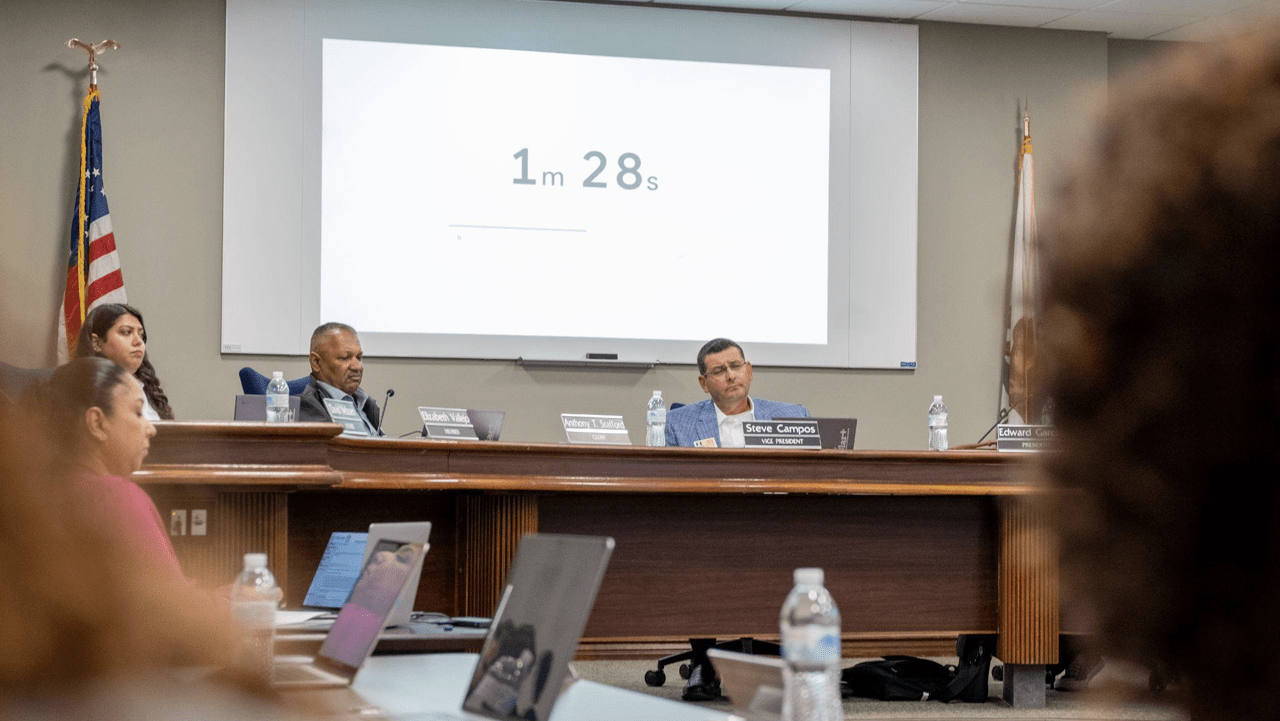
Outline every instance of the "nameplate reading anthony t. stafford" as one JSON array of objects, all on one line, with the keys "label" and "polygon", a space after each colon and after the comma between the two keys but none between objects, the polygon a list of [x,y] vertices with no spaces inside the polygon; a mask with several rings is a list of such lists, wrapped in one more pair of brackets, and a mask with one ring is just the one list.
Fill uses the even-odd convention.
[{"label": "nameplate reading anthony t. stafford", "polygon": [[324,397],[323,401],[333,422],[343,426],[343,435],[356,436],[369,436],[369,430],[352,401]]},{"label": "nameplate reading anthony t. stafford", "polygon": [[426,437],[433,439],[448,440],[479,440],[466,409],[423,407],[418,407],[419,412],[424,424],[424,430]]},{"label": "nameplate reading anthony t. stafford", "polygon": [[821,443],[818,422],[810,420],[806,421],[789,420],[785,421],[743,421],[744,447],[755,447],[821,450]]},{"label": "nameplate reading anthony t. stafford", "polygon": [[1037,452],[1050,450],[1057,432],[1055,426],[1037,425],[1002,425],[997,426],[997,450],[1008,452]]},{"label": "nameplate reading anthony t. stafford", "polygon": [[625,427],[622,416],[613,415],[561,414],[562,421],[569,443],[580,444],[631,445],[628,433]]}]

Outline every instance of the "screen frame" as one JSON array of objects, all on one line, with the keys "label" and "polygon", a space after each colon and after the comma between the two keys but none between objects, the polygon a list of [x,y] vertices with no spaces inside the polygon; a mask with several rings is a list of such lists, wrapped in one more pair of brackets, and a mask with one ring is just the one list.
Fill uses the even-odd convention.
[{"label": "screen frame", "polygon": [[[222,352],[306,356],[310,331],[323,320],[319,316],[320,121],[321,39],[329,37],[633,57],[823,67],[832,70],[828,284],[828,341],[826,345],[760,343],[743,338],[756,365],[904,369],[916,366],[916,244],[918,180],[918,28],[910,25],[669,9],[545,2],[510,3],[487,0],[432,0],[409,5],[380,0],[283,0],[277,3],[227,0]],[[678,340],[361,333],[367,356],[528,360],[579,362],[594,353],[613,354],[620,363],[690,363],[705,340]],[[744,292],[743,311],[751,300],[785,302],[785,290],[762,280]],[[698,269],[666,269],[669,285],[704,280]],[[254,294],[268,286],[274,295],[265,301]]]}]

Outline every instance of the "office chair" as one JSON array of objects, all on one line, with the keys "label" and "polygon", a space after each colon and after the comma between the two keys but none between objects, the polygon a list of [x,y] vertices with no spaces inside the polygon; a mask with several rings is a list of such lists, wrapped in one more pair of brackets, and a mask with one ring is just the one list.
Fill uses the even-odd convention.
[{"label": "office chair", "polygon": [[[244,367],[238,372],[244,394],[249,395],[265,395],[267,387],[270,381],[270,377],[264,375],[249,367]],[[300,395],[310,382],[310,375],[298,379],[288,380],[289,392],[291,396]]]},{"label": "office chair", "polygon": [[27,369],[0,362],[0,394],[13,403],[17,403],[25,392],[27,388],[36,382],[45,380],[52,375],[55,367]]},{"label": "office chair", "polygon": [[667,678],[663,667],[673,663],[682,662],[678,669],[681,678],[688,681],[681,698],[686,701],[709,701],[721,698],[719,679],[710,663],[707,652],[711,648],[754,655],[782,656],[779,643],[757,640],[750,637],[741,637],[735,640],[718,642],[713,638],[689,638],[691,649],[657,660],[657,669],[645,671],[644,681],[648,686],[663,686]]},{"label": "office chair", "polygon": [[[678,669],[681,678],[689,682],[681,697],[686,701],[701,701],[714,700],[721,697],[719,681],[706,653],[711,648],[748,654],[781,656],[781,647],[776,643],[756,640],[750,637],[742,637],[731,641],[718,642],[713,638],[689,638],[690,650],[671,655],[658,660],[656,669],[646,671],[644,678],[646,684],[655,687],[664,685],[666,680],[664,667],[671,664],[682,662]],[[672,402],[668,411],[682,407],[687,404]]]}]

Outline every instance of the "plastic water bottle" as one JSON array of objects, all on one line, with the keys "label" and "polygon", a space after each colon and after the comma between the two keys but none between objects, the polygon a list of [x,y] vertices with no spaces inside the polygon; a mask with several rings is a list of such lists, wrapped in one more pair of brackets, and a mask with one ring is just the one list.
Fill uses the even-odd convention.
[{"label": "plastic water bottle", "polygon": [[666,406],[660,390],[655,390],[647,405],[647,425],[646,446],[661,447],[666,445],[665,435],[666,417]]},{"label": "plastic water bottle", "polygon": [[232,615],[239,627],[241,638],[238,656],[239,665],[263,678],[270,678],[274,654],[274,637],[275,615],[278,603],[276,581],[266,566],[267,556],[262,553],[250,553],[244,555],[244,569],[233,584],[230,599]]},{"label": "plastic water bottle", "polygon": [[929,408],[928,415],[929,432],[928,451],[944,451],[948,449],[948,411],[941,395],[935,395]]},{"label": "plastic water bottle", "polygon": [[274,423],[285,423],[293,421],[292,412],[289,403],[289,389],[281,371],[274,371],[266,390],[266,397],[267,421]]},{"label": "plastic water bottle", "polygon": [[840,690],[840,663],[841,659],[840,616],[836,604],[824,586],[824,571],[819,568],[799,568],[794,571],[794,587],[783,604],[780,622],[782,647],[785,664],[784,673],[783,721],[841,721],[843,717]]}]

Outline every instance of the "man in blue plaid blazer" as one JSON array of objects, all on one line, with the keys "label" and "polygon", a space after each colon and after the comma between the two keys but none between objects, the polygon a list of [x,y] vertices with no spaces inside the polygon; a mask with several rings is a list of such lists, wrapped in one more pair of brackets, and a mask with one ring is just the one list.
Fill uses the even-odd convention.
[{"label": "man in blue plaid blazer", "polygon": [[698,355],[699,383],[710,399],[671,410],[666,416],[666,442],[668,446],[743,447],[742,421],[769,420],[779,417],[809,417],[809,412],[803,406],[750,398],[749,393],[753,372],[751,364],[746,361],[741,346],[729,339],[717,338],[704,345]]}]

